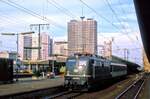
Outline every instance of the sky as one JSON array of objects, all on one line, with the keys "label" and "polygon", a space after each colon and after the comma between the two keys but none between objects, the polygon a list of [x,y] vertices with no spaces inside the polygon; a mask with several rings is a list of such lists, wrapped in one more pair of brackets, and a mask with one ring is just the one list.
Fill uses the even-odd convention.
[{"label": "sky", "polygon": [[[122,49],[126,48],[129,49],[130,55],[129,53],[129,58],[130,60],[135,62],[139,62],[139,64],[142,64],[142,46],[140,34],[136,16],[133,0],[0,0],[0,33],[17,33],[24,32],[33,31],[37,32],[37,28],[30,27],[30,24],[49,24],[49,27],[43,27],[45,28],[41,31],[43,32],[47,32],[55,41],[67,40],[67,22],[68,22],[73,19],[80,20],[81,15],[86,17],[84,18],[92,18],[96,20],[98,24],[97,28],[98,30],[98,44],[102,44],[101,39],[108,38],[114,38],[113,45],[113,54],[114,54],[120,57],[123,57],[123,51]],[[16,37],[12,36],[8,36],[0,35],[0,51],[5,50],[13,51],[16,50]]]}]

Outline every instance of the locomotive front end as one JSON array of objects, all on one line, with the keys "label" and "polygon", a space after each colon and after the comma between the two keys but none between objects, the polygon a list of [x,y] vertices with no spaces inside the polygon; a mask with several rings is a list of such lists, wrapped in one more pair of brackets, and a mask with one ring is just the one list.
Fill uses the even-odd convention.
[{"label": "locomotive front end", "polygon": [[65,80],[65,84],[64,82],[65,87],[72,89],[84,88],[88,86],[88,78],[91,76],[87,75],[88,71],[88,60],[84,58],[69,58],[66,63],[67,71],[66,70]]}]

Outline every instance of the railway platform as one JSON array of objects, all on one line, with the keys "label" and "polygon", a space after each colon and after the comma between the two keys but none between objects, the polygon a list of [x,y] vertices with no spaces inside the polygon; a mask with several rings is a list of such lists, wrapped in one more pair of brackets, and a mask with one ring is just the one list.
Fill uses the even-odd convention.
[{"label": "railway platform", "polygon": [[61,77],[57,77],[53,79],[44,79],[34,80],[28,79],[30,78],[23,80],[22,78],[20,81],[10,84],[6,84],[0,85],[0,97],[17,94],[28,92],[30,92],[42,89],[51,88],[63,85],[64,80],[65,79]]}]

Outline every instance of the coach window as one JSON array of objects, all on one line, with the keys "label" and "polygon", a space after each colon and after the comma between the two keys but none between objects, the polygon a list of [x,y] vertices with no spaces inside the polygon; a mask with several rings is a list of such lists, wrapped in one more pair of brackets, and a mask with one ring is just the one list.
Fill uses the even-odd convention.
[{"label": "coach window", "polygon": [[105,61],[104,66],[107,67],[107,62],[106,63]]},{"label": "coach window", "polygon": [[94,60],[92,58],[91,63],[92,64],[94,64]]},{"label": "coach window", "polygon": [[104,67],[104,62],[102,62],[102,67]]},{"label": "coach window", "polygon": [[113,70],[112,65],[110,65],[110,72],[114,71]]},{"label": "coach window", "polygon": [[100,66],[100,62],[98,61],[97,60],[97,65]]},{"label": "coach window", "polygon": [[103,63],[99,62],[99,65],[102,66],[102,64]]},{"label": "coach window", "polygon": [[99,61],[96,61],[96,66],[99,66]]},{"label": "coach window", "polygon": [[107,63],[106,61],[105,66],[108,67],[108,62]]}]

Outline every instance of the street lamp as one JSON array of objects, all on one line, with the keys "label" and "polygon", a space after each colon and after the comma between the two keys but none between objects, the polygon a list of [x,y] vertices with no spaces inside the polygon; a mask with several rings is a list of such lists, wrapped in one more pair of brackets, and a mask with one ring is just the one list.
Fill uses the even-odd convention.
[{"label": "street lamp", "polygon": [[19,35],[20,35],[33,34],[34,32],[32,32],[34,31],[28,32],[16,33],[1,33],[1,35],[5,35],[8,36],[6,35],[11,36],[15,36],[16,34],[17,38],[17,42],[16,40],[17,46],[17,51],[16,62],[16,66],[19,66],[17,65],[18,63],[18,48],[19,50],[18,45]]}]

